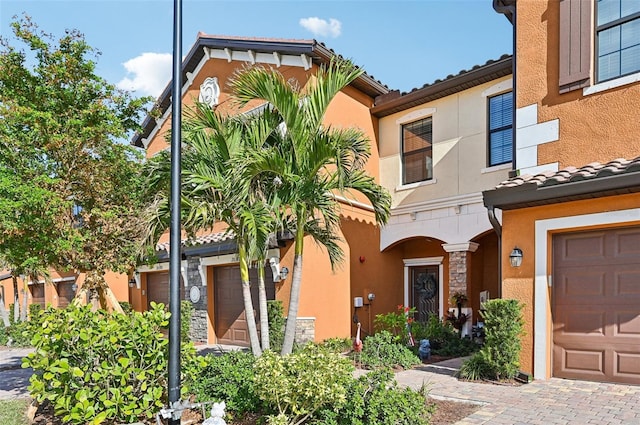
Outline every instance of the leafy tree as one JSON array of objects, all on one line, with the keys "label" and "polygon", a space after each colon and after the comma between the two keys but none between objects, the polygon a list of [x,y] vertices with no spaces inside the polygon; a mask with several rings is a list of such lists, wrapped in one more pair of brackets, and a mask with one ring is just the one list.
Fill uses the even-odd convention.
[{"label": "leafy tree", "polygon": [[339,205],[335,195],[350,192],[360,192],[366,196],[374,208],[376,219],[379,223],[385,223],[389,217],[390,195],[365,172],[364,167],[370,155],[370,144],[360,129],[336,129],[326,126],[323,120],[329,104],[338,93],[364,72],[345,60],[335,60],[326,68],[320,69],[311,85],[303,89],[296,85],[290,84],[284,76],[275,70],[258,67],[248,69],[236,75],[231,85],[239,101],[243,104],[255,99],[266,100],[282,118],[284,141],[272,151],[266,150],[256,153],[259,165],[279,175],[281,184],[277,189],[286,223],[295,235],[295,252],[292,283],[282,354],[290,354],[293,347],[302,279],[303,242],[306,234],[326,247],[333,267],[342,260],[342,252],[338,244],[337,230],[340,224]]},{"label": "leafy tree", "polygon": [[[219,115],[206,104],[198,104],[188,114],[183,124],[182,179],[182,224],[189,234],[212,228],[217,221],[227,223],[229,232],[233,233],[237,242],[244,304],[252,351],[256,355],[269,348],[267,307],[263,268],[265,263],[268,238],[274,229],[274,218],[266,198],[271,191],[266,187],[264,182],[251,178],[246,169],[247,158],[255,151],[268,148],[278,136],[277,127],[278,117],[267,110],[251,116],[228,117]],[[150,240],[155,241],[159,235],[167,229],[170,217],[168,184],[170,179],[170,153],[164,150],[149,162],[147,188],[157,196],[148,218]],[[256,262],[259,271],[260,312],[262,331],[262,349],[258,337],[251,294],[249,271],[249,262]]]},{"label": "leafy tree", "polygon": [[[50,220],[53,224],[48,236],[37,249],[26,248],[36,233],[31,220],[10,219],[0,224],[3,237],[11,233],[16,239],[23,238],[9,261],[18,266],[31,258],[34,251],[40,264],[87,273],[79,298],[86,292],[97,293],[104,308],[108,300],[115,309],[120,310],[118,302],[104,280],[106,270],[126,272],[138,256],[143,231],[140,168],[141,157],[133,148],[119,142],[137,127],[147,99],[134,99],[126,92],[118,90],[95,73],[98,52],[87,44],[82,34],[75,30],[69,30],[58,40],[40,30],[26,15],[12,22],[13,40],[2,39],[0,55],[0,163],[3,178],[12,175],[20,185],[34,188],[13,200],[25,207],[17,214],[40,208],[32,203],[36,191],[46,192],[50,205],[40,212],[42,221]],[[0,247],[3,256],[7,256],[6,247]],[[10,205],[4,205],[3,211],[11,210]],[[23,47],[12,46],[11,41]],[[0,203],[8,203],[3,197]],[[27,213],[37,215],[34,210]]]}]

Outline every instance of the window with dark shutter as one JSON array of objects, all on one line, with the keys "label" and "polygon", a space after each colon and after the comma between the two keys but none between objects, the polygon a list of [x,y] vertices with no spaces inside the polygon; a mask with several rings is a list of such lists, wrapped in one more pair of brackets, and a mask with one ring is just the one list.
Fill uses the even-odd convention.
[{"label": "window with dark shutter", "polygon": [[512,130],[513,120],[513,98],[512,91],[491,97],[488,100],[488,166],[494,166],[511,162],[513,158],[513,134]]},{"label": "window with dark shutter", "polygon": [[592,31],[591,22],[592,0],[560,0],[559,57],[559,89],[561,93],[585,87],[590,84],[591,62],[591,43]]}]

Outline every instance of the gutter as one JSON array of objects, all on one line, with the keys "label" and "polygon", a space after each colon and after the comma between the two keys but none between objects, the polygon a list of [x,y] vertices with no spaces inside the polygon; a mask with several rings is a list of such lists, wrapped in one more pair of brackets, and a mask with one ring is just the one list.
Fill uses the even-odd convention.
[{"label": "gutter", "polygon": [[495,208],[492,204],[491,206],[487,206],[489,220],[493,228],[497,235],[498,263],[498,298],[502,298],[502,254],[502,227],[497,218],[495,212]]},{"label": "gutter", "polygon": [[[509,178],[517,176],[516,151],[516,114],[517,110],[516,105],[517,83],[517,71],[516,20],[516,7],[515,0],[493,0],[493,7],[496,12],[503,14],[512,24],[512,125],[512,169],[509,174]],[[491,205],[486,205],[488,213],[488,218],[497,236],[498,241],[497,245],[498,253],[498,298],[502,298],[502,228],[495,214],[495,207],[492,203]]]}]

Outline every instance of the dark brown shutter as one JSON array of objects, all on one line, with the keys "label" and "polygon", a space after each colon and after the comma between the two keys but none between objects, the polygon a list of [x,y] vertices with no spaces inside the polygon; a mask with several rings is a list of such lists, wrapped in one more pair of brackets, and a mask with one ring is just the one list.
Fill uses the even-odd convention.
[{"label": "dark brown shutter", "polygon": [[591,48],[592,26],[591,22],[592,0],[560,0],[559,56],[559,89],[562,93],[588,86],[590,82],[591,60]]}]

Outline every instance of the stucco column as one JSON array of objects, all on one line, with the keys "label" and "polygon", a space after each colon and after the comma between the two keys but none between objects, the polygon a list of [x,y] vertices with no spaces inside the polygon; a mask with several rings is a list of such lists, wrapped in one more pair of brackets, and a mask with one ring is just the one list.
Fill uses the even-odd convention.
[{"label": "stucco column", "polygon": [[477,250],[479,244],[472,242],[466,242],[462,243],[442,244],[443,249],[449,254],[449,289],[448,300],[455,293],[462,293],[468,295],[468,286],[471,276],[471,266],[470,255]]}]

